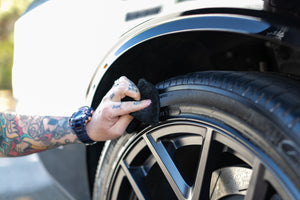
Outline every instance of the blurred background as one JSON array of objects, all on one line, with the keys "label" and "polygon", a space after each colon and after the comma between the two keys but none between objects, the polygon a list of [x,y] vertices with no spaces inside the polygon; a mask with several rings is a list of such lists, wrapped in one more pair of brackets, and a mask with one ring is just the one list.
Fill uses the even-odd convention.
[{"label": "blurred background", "polygon": [[[85,164],[85,157],[78,153],[83,152],[84,146],[80,145],[69,145],[68,147],[55,149],[37,154],[14,158],[0,158],[0,200],[28,200],[73,199],[90,199],[85,173],[86,171]],[[0,0],[0,112],[11,111],[15,111],[15,102],[13,97],[12,84],[12,73],[14,45],[14,25],[16,21],[28,8],[32,8],[40,1],[45,2],[45,0]],[[74,165],[74,160],[78,161]],[[64,163],[61,165],[56,163]]]},{"label": "blurred background", "polygon": [[11,80],[13,60],[14,36],[14,23],[22,14],[33,1],[34,0],[0,0],[0,111],[13,111],[15,107],[15,103],[12,97],[12,85]]}]

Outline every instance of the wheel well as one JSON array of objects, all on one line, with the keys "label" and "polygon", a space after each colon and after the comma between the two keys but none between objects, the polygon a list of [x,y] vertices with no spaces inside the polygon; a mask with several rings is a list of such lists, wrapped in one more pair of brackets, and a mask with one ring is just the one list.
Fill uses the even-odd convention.
[{"label": "wheel well", "polygon": [[92,106],[96,107],[100,101],[112,85],[114,80],[123,75],[125,75],[133,81],[137,82],[139,78],[145,78],[154,84],[174,76],[198,71],[213,70],[249,71],[274,72],[284,73],[296,75],[300,75],[300,51],[291,47],[279,43],[279,41],[272,41],[250,35],[218,31],[190,31],[161,36],[144,42],[127,51],[118,58],[110,67],[102,78],[94,96]]},{"label": "wheel well", "polygon": [[[123,75],[127,76],[136,84],[139,78],[144,78],[155,84],[174,76],[200,71],[212,70],[249,71],[273,72],[290,74],[295,75],[300,75],[300,51],[279,43],[279,41],[271,41],[249,35],[228,32],[214,31],[195,31],[191,32],[183,32],[157,37],[142,43],[129,50],[120,56],[109,68],[103,76],[97,88],[93,98],[92,107],[96,108],[103,97],[111,87],[116,79]],[[91,188],[92,188],[98,160],[103,147],[103,143],[97,143],[99,144],[88,147],[87,152],[87,157],[89,165],[89,179]]]}]

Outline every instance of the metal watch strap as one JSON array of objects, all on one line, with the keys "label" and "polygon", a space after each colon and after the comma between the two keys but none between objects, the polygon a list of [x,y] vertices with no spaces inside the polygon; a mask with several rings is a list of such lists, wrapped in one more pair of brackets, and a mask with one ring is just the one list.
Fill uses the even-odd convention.
[{"label": "metal watch strap", "polygon": [[79,140],[85,144],[92,144],[96,142],[92,140],[91,140],[86,131],[86,127],[84,126],[78,129],[74,129],[75,132]]},{"label": "metal watch strap", "polygon": [[[90,138],[87,133],[86,130],[86,125],[88,122],[89,117],[92,117],[93,109],[89,107],[85,106],[80,108],[79,109],[79,110],[72,115],[69,121],[70,125],[73,129],[79,140],[83,143],[87,145],[91,145],[97,143],[91,139]],[[79,118],[75,118],[79,116],[76,115],[83,115]]]}]

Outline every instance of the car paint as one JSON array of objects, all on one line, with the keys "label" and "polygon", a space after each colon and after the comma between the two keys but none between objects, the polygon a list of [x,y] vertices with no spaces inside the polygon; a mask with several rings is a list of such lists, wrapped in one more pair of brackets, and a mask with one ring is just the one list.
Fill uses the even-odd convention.
[{"label": "car paint", "polygon": [[127,52],[148,41],[161,36],[176,34],[182,32],[209,31],[239,33],[237,34],[250,35],[253,37],[263,39],[267,41],[274,41],[288,46],[292,46],[296,49],[300,49],[300,41],[298,37],[300,34],[300,26],[296,23],[292,23],[288,26],[277,19],[273,19],[274,15],[269,15],[258,10],[250,10],[235,8],[223,9],[225,8],[216,8],[213,10],[198,9],[190,10],[183,10],[148,21],[125,34],[106,56],[99,65],[88,90],[87,101],[89,104],[93,105],[93,100],[99,87],[99,86],[108,84],[103,79],[109,69],[114,67],[114,63],[118,60],[122,60],[122,56]]},{"label": "car paint", "polygon": [[[162,20],[171,17],[175,17],[180,12],[186,11],[192,8],[217,7],[233,7],[242,8],[249,7],[257,9],[262,9],[262,2],[257,0],[249,0],[241,2],[235,0],[224,3],[223,1],[186,1],[178,3],[176,0],[170,0],[161,2],[157,0],[153,1],[147,0],[141,1],[133,0],[123,1],[119,0],[109,1],[105,1],[89,0],[82,4],[82,1],[60,0],[50,0],[24,14],[17,22],[15,26],[15,44],[13,74],[13,86],[14,96],[17,103],[16,110],[21,113],[34,114],[61,115],[70,115],[75,108],[91,104],[91,96],[94,92],[88,89],[93,84],[101,79],[104,74],[105,70],[99,70],[102,66],[103,62],[123,35],[131,29],[139,29],[138,25],[152,18],[160,16]],[[134,19],[128,18],[128,13],[137,13],[138,13]],[[159,14],[154,10],[158,8]],[[89,92],[88,99],[85,95]]]}]

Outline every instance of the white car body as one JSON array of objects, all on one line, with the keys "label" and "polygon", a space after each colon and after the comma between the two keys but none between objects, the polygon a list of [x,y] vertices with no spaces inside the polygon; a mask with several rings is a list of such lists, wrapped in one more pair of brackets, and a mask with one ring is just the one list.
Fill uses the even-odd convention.
[{"label": "white car body", "polygon": [[[258,72],[275,72],[279,71],[283,74],[299,75],[299,36],[298,21],[294,24],[281,23],[278,19],[272,20],[277,11],[268,15],[264,15],[269,7],[263,4],[265,0],[117,0],[40,0],[46,1],[22,15],[15,25],[15,40],[13,74],[13,92],[16,103],[16,111],[23,114],[54,115],[70,116],[76,109],[84,105],[96,107],[110,87],[114,80],[123,74],[133,77],[135,82],[140,78],[151,78],[153,83],[159,83],[171,77],[203,70],[246,70]],[[84,175],[91,183],[94,176],[108,157],[109,140],[104,147],[99,144],[80,149],[76,147],[76,153],[73,148],[70,159],[73,163],[80,162],[79,157],[86,158],[86,169]],[[218,63],[202,67],[202,59],[206,65],[205,56],[220,61],[222,66],[226,60],[228,63],[218,69]],[[290,50],[290,59],[281,59],[280,50]],[[124,145],[122,152],[116,151],[120,155],[125,152],[128,146]],[[194,48],[189,48],[199,39],[200,43]],[[52,175],[44,176],[51,181],[46,182],[53,183]],[[203,56],[207,49],[215,52]],[[40,162],[40,158],[34,157],[33,161]],[[178,39],[185,39],[177,46]],[[100,188],[95,185],[94,194]],[[72,182],[73,192],[77,189]],[[210,19],[217,19],[215,25]],[[234,56],[236,51],[242,55]],[[210,48],[201,48],[205,44]],[[294,151],[287,151],[285,155],[292,156],[287,154]],[[270,63],[275,65],[268,69]],[[66,149],[74,145],[66,145]],[[197,54],[192,54],[195,48]],[[92,189],[92,184],[86,187]],[[154,56],[147,55],[154,52]],[[274,108],[280,106],[276,104]],[[43,168],[43,164],[38,167]],[[80,187],[85,184],[80,183]]]},{"label": "white car body", "polygon": [[[139,24],[152,18],[156,15],[164,15],[190,8],[211,6],[232,7],[248,7],[251,5],[257,9],[262,9],[263,0],[253,0],[241,1],[237,0],[223,1],[218,0],[213,3],[209,0],[187,1],[179,3],[175,0],[167,0],[163,1],[153,0],[112,0],[108,1],[94,0],[79,1],[77,0],[50,0],[26,13],[16,22],[15,29],[15,44],[13,74],[13,91],[17,104],[16,108],[17,112],[31,114],[62,115],[70,115],[75,108],[91,103],[86,97],[88,88],[97,69],[101,61],[122,35]],[[150,9],[159,9],[159,14],[152,14],[127,21],[128,13],[143,13]]]}]

